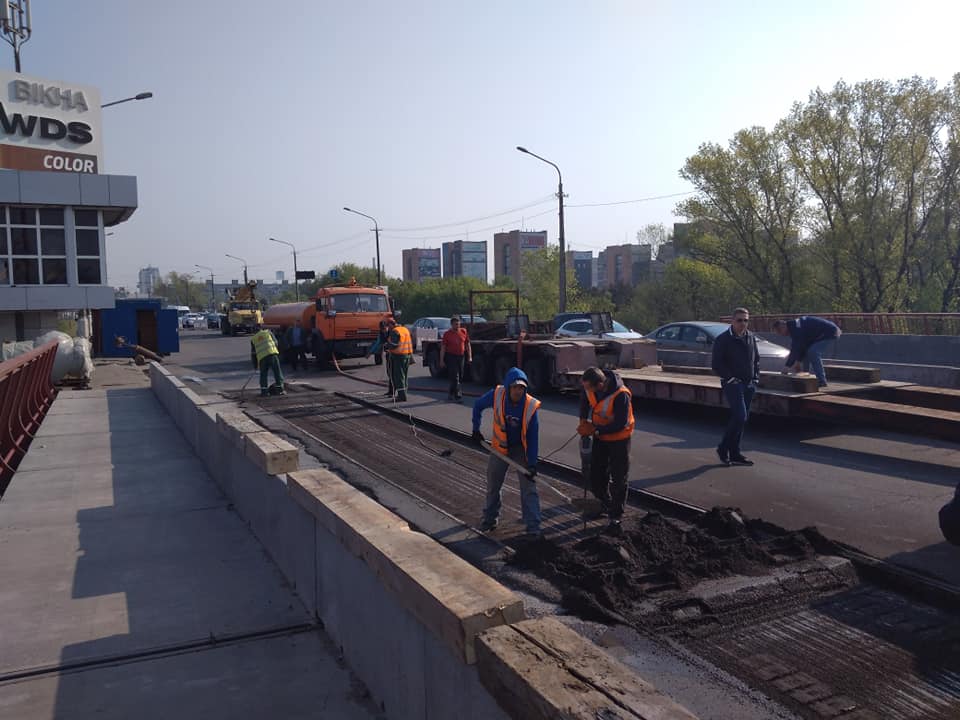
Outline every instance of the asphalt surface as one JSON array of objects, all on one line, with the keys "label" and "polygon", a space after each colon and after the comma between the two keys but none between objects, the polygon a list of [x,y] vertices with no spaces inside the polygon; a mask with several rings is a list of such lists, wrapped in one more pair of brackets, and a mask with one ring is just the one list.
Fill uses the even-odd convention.
[{"label": "asphalt surface", "polygon": [[[944,542],[937,524],[937,510],[949,500],[960,477],[960,449],[955,444],[900,433],[755,416],[749,425],[742,450],[756,463],[754,467],[726,467],[719,465],[714,450],[725,422],[725,411],[662,403],[639,404],[635,410],[637,424],[632,446],[631,483],[702,507],[725,506],[741,508],[744,513],[793,529],[814,525],[830,538],[858,547],[863,551],[960,585],[960,550]],[[167,365],[201,392],[238,389],[246,382],[249,393],[259,391],[249,359],[249,339],[224,337],[213,331],[182,331],[181,352],[168,359]],[[576,397],[551,394],[542,397],[540,455],[572,465],[579,465],[576,441],[563,446],[574,434],[578,406]],[[462,406],[445,402],[445,380],[432,380],[419,362],[411,370],[411,394],[406,407],[412,414],[470,432],[471,397]],[[293,374],[285,365],[287,380],[305,380],[326,389],[351,393],[381,393],[384,389],[364,381],[382,381],[385,371],[370,360],[346,360],[340,365],[351,377],[313,368]],[[467,385],[466,394],[480,394],[488,388]],[[489,437],[490,413],[486,413],[483,432]],[[425,393],[415,388],[437,389]]]}]

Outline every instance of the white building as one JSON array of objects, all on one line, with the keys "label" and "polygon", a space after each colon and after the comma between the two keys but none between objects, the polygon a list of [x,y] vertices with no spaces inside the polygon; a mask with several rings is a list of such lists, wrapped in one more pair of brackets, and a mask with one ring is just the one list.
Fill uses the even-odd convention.
[{"label": "white building", "polygon": [[107,283],[107,250],[104,230],[128,219],[137,208],[137,185],[135,177],[98,174],[102,161],[100,98],[96,88],[30,77],[9,71],[0,71],[0,84],[4,85],[3,108],[7,120],[0,135],[0,340],[25,340],[56,328],[60,313],[114,308],[114,289]]}]

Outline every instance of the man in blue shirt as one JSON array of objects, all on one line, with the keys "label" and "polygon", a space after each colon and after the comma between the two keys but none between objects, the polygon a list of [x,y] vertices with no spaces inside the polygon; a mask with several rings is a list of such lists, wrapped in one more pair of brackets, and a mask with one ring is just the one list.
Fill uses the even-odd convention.
[{"label": "man in blue shirt", "polygon": [[799,371],[801,363],[816,375],[820,387],[827,387],[827,382],[822,360],[822,354],[831,342],[835,341],[841,334],[839,327],[831,321],[814,316],[802,316],[792,320],[775,320],[772,329],[782,336],[791,338],[791,349],[785,363],[785,367],[781,372],[786,375],[794,365],[794,372]]},{"label": "man in blue shirt", "polygon": [[482,446],[483,438],[480,432],[482,413],[487,408],[493,408],[493,436],[491,440],[491,451],[487,467],[487,490],[481,530],[487,532],[497,528],[501,507],[501,490],[509,465],[500,457],[507,457],[527,466],[527,473],[518,472],[520,488],[522,515],[528,539],[540,537],[540,504],[535,481],[539,444],[539,431],[538,410],[541,402],[527,393],[528,378],[521,369],[514,367],[507,372],[503,384],[487,392],[474,403],[472,418],[473,439]]},{"label": "man in blue shirt", "polygon": [[288,329],[285,338],[288,349],[288,356],[293,370],[297,371],[298,363],[302,363],[306,370],[307,365],[307,361],[305,349],[306,339],[306,335],[302,329],[300,321],[296,320],[294,326]]}]

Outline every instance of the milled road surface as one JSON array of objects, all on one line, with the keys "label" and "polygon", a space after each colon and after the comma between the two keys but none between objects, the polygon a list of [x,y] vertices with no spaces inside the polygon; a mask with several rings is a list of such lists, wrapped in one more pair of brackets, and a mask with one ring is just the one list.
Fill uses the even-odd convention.
[{"label": "milled road surface", "polygon": [[[636,409],[637,424],[632,447],[631,484],[707,508],[715,505],[741,507],[745,513],[792,529],[814,524],[827,536],[872,554],[960,585],[960,550],[944,542],[937,526],[937,511],[949,499],[960,476],[960,450],[954,444],[904,434],[754,416],[744,441],[744,452],[757,463],[754,467],[722,467],[713,452],[725,420],[724,412],[695,407],[664,404],[639,404]],[[249,339],[223,337],[212,331],[182,331],[180,352],[167,360],[175,374],[198,380],[197,389],[238,390],[248,378],[247,392],[258,392],[258,382],[249,363]],[[577,398],[551,394],[542,398],[540,455],[574,466],[580,464],[575,441],[555,452],[575,432]],[[412,387],[438,388],[436,393],[411,392],[406,407],[412,414],[470,432],[470,397],[462,406],[445,402],[445,380],[431,380],[421,364],[411,367]],[[304,379],[326,389],[351,393],[375,393],[383,390],[350,377],[314,369],[292,373],[285,367],[288,379]],[[348,360],[340,365],[358,378],[382,381],[385,371],[370,361]],[[488,388],[466,386],[468,391],[478,394]],[[486,412],[484,433],[489,437],[489,416]]]}]

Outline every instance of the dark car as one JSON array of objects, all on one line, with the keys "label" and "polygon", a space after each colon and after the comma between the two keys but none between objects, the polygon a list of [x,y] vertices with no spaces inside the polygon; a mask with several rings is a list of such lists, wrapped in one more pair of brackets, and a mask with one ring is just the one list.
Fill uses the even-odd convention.
[{"label": "dark car", "polygon": [[450,317],[425,317],[418,319],[411,324],[407,326],[411,334],[411,341],[415,352],[421,339],[434,339],[434,330],[436,333],[436,339],[440,338],[446,330],[450,328]]},{"label": "dark car", "polygon": [[206,316],[207,329],[219,329],[220,327],[221,316],[217,313],[208,313]]},{"label": "dark car", "polygon": [[[714,339],[730,327],[729,323],[696,321],[672,323],[659,327],[645,336],[656,341],[658,353],[658,359],[668,364],[687,365],[698,363],[682,360],[683,356],[678,353],[670,357],[670,351],[698,352],[704,354],[711,353]],[[789,351],[785,348],[757,336],[761,370],[773,371],[782,370]],[[709,359],[698,364],[709,366]]]}]

